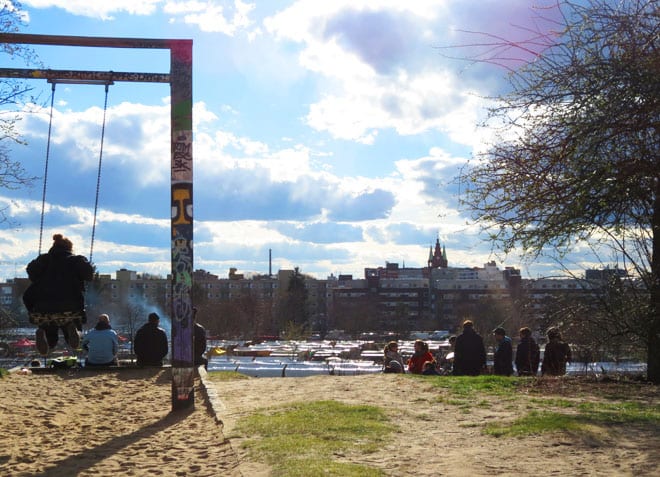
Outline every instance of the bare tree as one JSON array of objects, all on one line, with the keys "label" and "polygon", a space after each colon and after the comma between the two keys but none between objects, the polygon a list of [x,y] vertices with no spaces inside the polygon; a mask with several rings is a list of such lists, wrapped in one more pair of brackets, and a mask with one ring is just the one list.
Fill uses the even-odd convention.
[{"label": "bare tree", "polygon": [[[11,145],[21,145],[25,144],[16,130],[16,125],[19,120],[19,114],[16,108],[20,108],[26,97],[29,97],[31,91],[26,82],[7,78],[0,78],[0,188],[12,190],[31,185],[36,178],[28,175],[20,163],[11,158]],[[20,2],[13,0],[4,1],[0,10],[0,32],[7,33],[16,33],[24,24],[25,19]],[[0,43],[0,52],[10,56],[12,60],[17,60],[29,65],[36,65],[40,64],[34,51],[24,45]],[[0,223],[8,220],[6,209],[0,209]],[[33,101],[32,97],[29,102]]]},{"label": "bare tree", "polygon": [[[519,247],[530,260],[545,254],[561,259],[568,253],[585,244],[612,257],[631,271],[641,300],[632,315],[636,324],[628,329],[629,334],[637,336],[647,347],[648,379],[660,383],[660,80],[660,12],[658,0],[631,0],[616,3],[604,0],[569,1],[557,3],[561,19],[552,35],[536,34],[530,42],[545,48],[517,69],[510,69],[511,92],[498,98],[498,105],[492,109],[490,118],[504,125],[498,138],[477,164],[464,172],[461,181],[468,186],[463,200],[487,231],[496,246],[507,252]],[[529,54],[529,45],[491,38],[492,51],[517,50]],[[498,63],[498,55],[494,53],[487,62]]]}]

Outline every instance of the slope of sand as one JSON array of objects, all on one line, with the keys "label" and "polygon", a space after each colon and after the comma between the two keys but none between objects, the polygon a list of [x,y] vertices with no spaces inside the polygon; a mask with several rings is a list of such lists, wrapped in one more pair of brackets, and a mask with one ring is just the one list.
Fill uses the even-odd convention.
[{"label": "slope of sand", "polygon": [[[263,378],[233,381],[210,381],[219,400],[214,406],[225,426],[218,425],[206,405],[205,393],[196,388],[196,408],[189,412],[171,412],[171,375],[168,369],[125,369],[120,371],[93,372],[82,370],[60,371],[55,374],[11,375],[0,379],[0,476],[139,476],[143,475],[182,476],[240,476],[251,477],[271,475],[268,466],[251,460],[241,448],[241,442],[249,436],[238,435],[235,426],[237,420],[255,410],[299,400],[335,399],[348,403],[372,404],[383,407],[397,429],[388,444],[378,453],[366,455],[345,454],[334,458],[380,468],[391,476],[583,475],[588,476],[657,475],[660,463],[660,433],[657,428],[615,427],[586,437],[573,435],[548,435],[519,438],[495,438],[481,434],[484,423],[496,420],[511,420],[524,410],[505,399],[474,403],[472,407],[458,405],[427,381],[408,378],[400,375],[316,376],[305,378]],[[558,393],[557,397],[570,398],[573,391],[564,389],[563,384],[538,394]],[[647,386],[645,401],[658,403],[657,387]]]},{"label": "slope of sand", "polygon": [[169,369],[129,369],[118,371],[59,371],[55,374],[11,375],[0,380],[0,476],[29,476],[38,475],[58,477],[89,476],[227,476],[240,475],[235,453],[201,399],[193,411],[171,413],[171,374]]}]

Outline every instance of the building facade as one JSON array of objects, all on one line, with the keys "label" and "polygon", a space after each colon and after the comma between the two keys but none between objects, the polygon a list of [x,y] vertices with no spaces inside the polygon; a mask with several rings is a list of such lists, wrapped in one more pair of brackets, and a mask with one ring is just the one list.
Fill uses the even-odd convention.
[{"label": "building facade", "polygon": [[[513,267],[498,268],[494,261],[479,267],[450,267],[445,249],[438,240],[430,250],[426,267],[417,268],[388,263],[381,267],[365,268],[363,277],[355,278],[351,275],[330,276],[326,279],[317,279],[300,274],[298,270],[280,270],[276,274],[244,276],[232,268],[225,279],[201,269],[193,272],[193,302],[198,311],[197,318],[213,335],[248,338],[278,336],[290,321],[303,320],[307,331],[324,336],[331,330],[342,330],[353,336],[372,331],[387,331],[402,335],[414,330],[442,330],[457,331],[464,319],[473,319],[484,332],[506,323],[510,330],[541,315],[549,300],[558,294],[575,293],[589,293],[589,284],[603,277],[595,271],[588,271],[587,276],[593,280],[557,279],[522,280],[520,270]],[[131,331],[143,322],[149,312],[156,311],[163,317],[170,317],[171,277],[160,277],[120,268],[113,277],[108,274],[99,275],[87,288],[87,314],[109,313],[115,322]],[[27,316],[20,298],[30,282],[24,278],[16,278],[0,285],[0,304],[5,327],[12,323],[27,324]],[[293,300],[290,284],[294,276],[304,284],[304,293]]]}]

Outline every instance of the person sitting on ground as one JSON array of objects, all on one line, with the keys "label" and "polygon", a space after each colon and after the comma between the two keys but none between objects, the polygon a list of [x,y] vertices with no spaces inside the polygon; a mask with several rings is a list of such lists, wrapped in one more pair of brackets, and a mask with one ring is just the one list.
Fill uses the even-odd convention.
[{"label": "person sitting on ground", "polygon": [[456,339],[454,359],[453,372],[454,375],[459,375],[478,376],[486,367],[486,353],[482,337],[474,330],[474,326],[472,320],[465,320],[463,323],[463,332]]},{"label": "person sitting on ground", "polygon": [[168,352],[168,342],[165,330],[159,327],[160,316],[155,313],[148,314],[148,322],[141,327],[136,333],[133,342],[134,350],[137,360],[138,366],[162,366],[163,360]]},{"label": "person sitting on ground", "polygon": [[409,358],[408,363],[408,372],[412,374],[422,374],[424,363],[428,361],[434,361],[433,355],[429,352],[428,344],[422,340],[416,340],[414,343],[414,351],[413,355]]},{"label": "person sitting on ground", "polygon": [[520,342],[517,346],[515,360],[516,368],[519,376],[536,376],[537,374],[540,360],[540,350],[538,345],[534,339],[533,339],[531,330],[527,327],[524,327],[519,330],[520,338]]},{"label": "person sitting on ground", "polygon": [[119,347],[118,334],[111,328],[108,314],[100,314],[96,326],[85,335],[82,340],[82,347],[87,353],[87,357],[85,361],[85,366],[117,366],[117,354]]},{"label": "person sitting on ground", "polygon": [[398,351],[398,345],[396,341],[391,341],[385,346],[384,351],[384,356],[383,373],[405,373],[404,369],[403,360]]},{"label": "person sitting on ground", "polygon": [[431,361],[429,361],[425,362],[423,366],[422,375],[440,375],[443,374],[439,372],[437,368],[437,364],[435,360]]},{"label": "person sitting on ground", "polygon": [[448,339],[449,348],[442,358],[438,361],[440,370],[442,374],[447,375],[453,374],[453,366],[454,362],[456,337],[455,335],[451,335]]},{"label": "person sitting on ground", "polygon": [[203,365],[205,369],[208,369],[208,359],[204,355],[207,347],[206,330],[196,319],[197,309],[193,307],[194,330],[194,340],[193,344],[194,356],[194,366],[197,367]]},{"label": "person sitting on ground", "polygon": [[560,331],[556,328],[550,328],[547,332],[548,342],[545,347],[543,360],[541,370],[542,375],[559,376],[565,375],[567,362],[571,362],[572,359],[571,350],[568,344],[562,341],[562,337]]},{"label": "person sitting on ground", "polygon": [[493,374],[497,375],[510,376],[513,374],[513,354],[511,338],[507,336],[503,327],[497,327],[493,332],[497,345],[494,354]]},{"label": "person sitting on ground", "polygon": [[[23,302],[30,315],[30,321],[38,325],[36,332],[36,345],[40,354],[44,356],[57,345],[59,329],[61,329],[65,340],[74,351],[80,346],[80,333],[85,319],[84,285],[86,281],[92,281],[94,274],[94,267],[84,256],[74,255],[72,241],[60,234],[54,234],[53,244],[47,253],[40,255],[28,264],[26,270],[31,283],[23,295]],[[39,322],[34,320],[36,315],[49,315],[58,316],[57,320]],[[69,320],[63,318],[69,313],[74,317]]]}]

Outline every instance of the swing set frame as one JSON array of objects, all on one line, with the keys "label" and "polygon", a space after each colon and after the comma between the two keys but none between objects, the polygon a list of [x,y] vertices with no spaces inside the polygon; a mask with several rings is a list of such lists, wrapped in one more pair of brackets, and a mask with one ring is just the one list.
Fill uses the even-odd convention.
[{"label": "swing set frame", "polygon": [[0,68],[0,77],[20,79],[44,79],[52,82],[108,85],[113,82],[134,82],[169,83],[171,96],[171,203],[172,207],[171,224],[171,285],[170,304],[171,316],[172,388],[172,410],[188,409],[194,407],[194,387],[193,328],[194,322],[192,292],[193,252],[193,159],[192,136],[192,39],[156,39],[72,36],[0,33],[0,43],[81,47],[150,49],[168,49],[170,53],[170,74],[130,72]]}]

